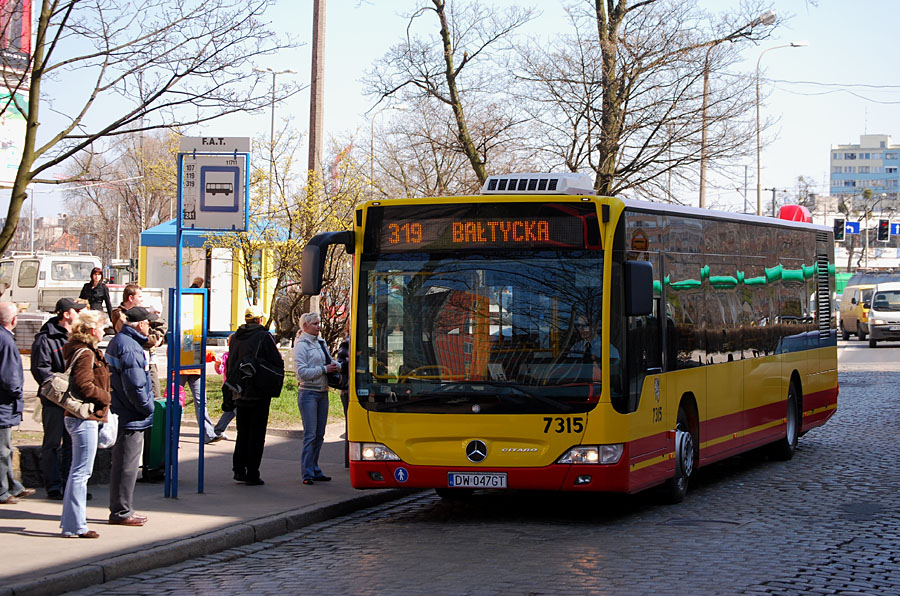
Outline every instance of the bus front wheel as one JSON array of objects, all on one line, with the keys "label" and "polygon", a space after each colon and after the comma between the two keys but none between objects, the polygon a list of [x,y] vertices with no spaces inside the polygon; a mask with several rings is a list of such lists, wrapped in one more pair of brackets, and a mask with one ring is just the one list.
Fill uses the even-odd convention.
[{"label": "bus front wheel", "polygon": [[685,408],[681,406],[678,412],[675,443],[676,452],[674,476],[665,482],[663,487],[667,502],[674,504],[682,502],[687,494],[690,477],[694,473],[695,455],[694,437],[691,431],[690,419]]}]

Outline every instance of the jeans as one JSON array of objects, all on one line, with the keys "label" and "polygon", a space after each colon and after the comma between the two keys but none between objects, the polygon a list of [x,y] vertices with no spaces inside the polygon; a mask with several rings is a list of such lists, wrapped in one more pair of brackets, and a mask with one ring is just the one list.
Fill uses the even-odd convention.
[{"label": "jeans", "polygon": [[214,430],[216,436],[222,435],[226,431],[228,426],[235,417],[237,412],[233,410],[228,412],[223,412],[219,419],[215,425]]},{"label": "jeans", "polygon": [[204,429],[205,442],[208,443],[219,434],[214,428],[204,401],[204,410],[200,411],[198,397],[200,394],[200,376],[191,374],[186,375],[182,373],[180,380],[182,387],[186,385],[189,387],[194,401],[194,407],[198,426]]},{"label": "jeans", "polygon": [[64,423],[65,411],[60,407],[41,397],[42,406],[41,415],[43,430],[43,435],[40,464],[44,486],[48,493],[52,491],[62,492],[69,473],[71,459],[72,441]]},{"label": "jeans", "polygon": [[72,445],[72,459],[69,476],[65,489],[60,526],[64,535],[75,535],[84,533],[88,531],[86,519],[86,503],[87,485],[92,472],[98,445],[98,422],[94,420],[83,420],[67,416],[64,420],[66,429],[71,437]]},{"label": "jeans", "polygon": [[13,495],[21,493],[25,488],[14,476],[12,457],[12,427],[0,428],[0,500],[4,500]]},{"label": "jeans", "polygon": [[301,389],[298,394],[298,402],[304,431],[301,464],[302,479],[312,479],[323,474],[317,462],[324,440],[325,429],[327,421],[329,403],[327,391],[323,392]]},{"label": "jeans", "polygon": [[138,472],[138,463],[142,450],[144,430],[127,430],[119,427],[117,440],[112,449],[112,456],[109,491],[109,520],[114,521],[122,521],[134,514],[133,501],[133,494]]}]

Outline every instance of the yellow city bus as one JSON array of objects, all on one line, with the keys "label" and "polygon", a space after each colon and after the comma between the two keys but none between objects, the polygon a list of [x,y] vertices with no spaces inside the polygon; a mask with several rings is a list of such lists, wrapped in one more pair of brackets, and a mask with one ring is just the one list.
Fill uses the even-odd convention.
[{"label": "yellow city bus", "polygon": [[353,257],[350,404],[348,411],[352,485],[358,488],[433,487],[443,498],[467,495],[475,489],[529,489],[631,493],[660,485],[673,503],[684,499],[692,473],[699,467],[765,444],[778,458],[791,458],[800,435],[826,422],[836,411],[838,390],[836,332],[831,299],[835,285],[832,229],[807,223],[596,196],[589,177],[576,174],[520,174],[489,177],[479,196],[370,201],[357,210],[354,231],[320,233],[304,249],[303,292],[318,295],[327,246],[342,243]]}]

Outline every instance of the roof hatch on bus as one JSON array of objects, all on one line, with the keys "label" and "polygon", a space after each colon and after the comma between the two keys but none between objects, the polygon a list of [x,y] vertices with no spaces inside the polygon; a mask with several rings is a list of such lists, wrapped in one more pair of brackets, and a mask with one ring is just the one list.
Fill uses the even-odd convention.
[{"label": "roof hatch on bus", "polygon": [[593,182],[590,175],[577,173],[522,173],[518,174],[497,175],[488,177],[482,188],[482,194],[531,194],[594,195]]}]

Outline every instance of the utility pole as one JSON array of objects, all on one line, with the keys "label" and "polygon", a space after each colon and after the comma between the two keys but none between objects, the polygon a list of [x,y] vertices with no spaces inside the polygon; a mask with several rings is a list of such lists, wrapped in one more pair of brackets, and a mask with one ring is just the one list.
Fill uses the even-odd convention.
[{"label": "utility pole", "polygon": [[308,166],[309,174],[313,177],[312,172],[316,172],[321,180],[322,166],[322,145],[324,98],[324,54],[325,32],[325,0],[315,0],[313,18],[313,34],[310,97],[310,114],[309,137]]},{"label": "utility pole", "polygon": [[776,192],[780,189],[772,188],[765,188],[761,190],[772,191],[772,217],[775,218],[776,216]]}]

